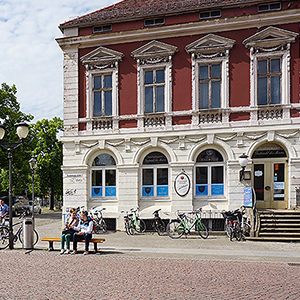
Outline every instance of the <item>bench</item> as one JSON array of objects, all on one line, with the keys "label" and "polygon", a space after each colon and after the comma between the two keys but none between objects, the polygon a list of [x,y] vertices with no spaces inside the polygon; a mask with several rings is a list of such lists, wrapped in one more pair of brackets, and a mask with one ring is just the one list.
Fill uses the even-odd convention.
[{"label": "bench", "polygon": [[[44,237],[40,240],[49,242],[49,246],[48,251],[52,251],[54,250],[53,243],[56,242],[61,242],[61,238],[53,237]],[[90,242],[94,244],[94,253],[97,253],[97,244],[100,243],[102,243],[106,240],[104,239],[96,238],[92,238],[91,237]],[[78,242],[85,242],[84,238],[83,240],[78,240]],[[71,241],[72,243],[72,240]]]}]

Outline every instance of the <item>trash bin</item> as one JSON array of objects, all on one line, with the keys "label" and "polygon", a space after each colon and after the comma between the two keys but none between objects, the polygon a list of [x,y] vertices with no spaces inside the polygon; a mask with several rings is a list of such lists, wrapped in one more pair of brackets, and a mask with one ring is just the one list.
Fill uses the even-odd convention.
[{"label": "trash bin", "polygon": [[27,218],[23,220],[23,248],[26,249],[33,249],[34,242],[33,241],[33,220],[29,218]]}]

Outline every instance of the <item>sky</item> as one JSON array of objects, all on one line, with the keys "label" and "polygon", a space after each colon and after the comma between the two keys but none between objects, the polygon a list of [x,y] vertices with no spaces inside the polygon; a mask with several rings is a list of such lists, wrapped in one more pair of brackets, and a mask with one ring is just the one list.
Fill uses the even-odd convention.
[{"label": "sky", "polygon": [[17,88],[17,97],[18,101],[21,105],[21,111],[34,116],[33,122],[44,119],[51,119],[56,116],[63,118],[63,56],[62,51],[54,39],[63,36],[58,27],[61,23],[77,17],[94,11],[120,1],[112,0],[0,0],[0,83],[4,82],[11,86],[15,84]]}]

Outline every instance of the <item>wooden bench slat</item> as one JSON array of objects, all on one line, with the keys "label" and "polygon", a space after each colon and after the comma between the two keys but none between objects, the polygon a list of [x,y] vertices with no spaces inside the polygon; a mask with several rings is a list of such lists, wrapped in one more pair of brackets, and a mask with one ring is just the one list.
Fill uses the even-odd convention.
[{"label": "wooden bench slat", "polygon": [[[54,250],[53,246],[53,242],[60,242],[61,240],[61,238],[53,237],[44,237],[40,240],[43,241],[47,241],[49,242],[49,246],[48,251],[52,251]],[[92,242],[94,245],[94,251],[96,254],[97,250],[97,243],[102,243],[106,240],[105,239],[93,238],[91,238],[89,242]],[[83,240],[78,240],[78,242],[85,242],[84,238]],[[69,241],[73,242],[72,240]]]}]

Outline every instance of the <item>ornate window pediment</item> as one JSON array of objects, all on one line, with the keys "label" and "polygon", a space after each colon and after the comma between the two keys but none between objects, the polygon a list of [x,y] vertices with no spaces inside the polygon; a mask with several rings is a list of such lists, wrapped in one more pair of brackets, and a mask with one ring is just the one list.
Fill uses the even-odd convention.
[{"label": "ornate window pediment", "polygon": [[209,34],[205,36],[186,46],[186,50],[189,54],[190,53],[198,54],[198,56],[210,54],[214,54],[219,52],[223,52],[226,50],[232,49],[235,43],[235,40],[219,36],[213,34]]},{"label": "ornate window pediment", "polygon": [[250,118],[254,121],[270,118],[265,116],[274,115],[270,109],[277,104],[277,110],[274,118],[290,119],[290,111],[286,108],[281,107],[290,103],[290,52],[291,44],[296,40],[298,33],[271,26],[270,26],[251,36],[244,40],[243,44],[250,49],[250,106],[260,108],[257,112],[253,111]]},{"label": "ornate window pediment", "polygon": [[282,29],[271,26],[251,36],[243,41],[243,44],[248,48],[255,47],[253,48],[271,49],[269,48],[280,47],[285,46],[286,44],[294,42],[296,38],[298,35],[297,33]]},{"label": "ornate window pediment", "polygon": [[[235,44],[235,40],[213,34],[209,34],[191,43],[185,47],[186,51],[191,54],[192,72],[192,106],[194,111],[199,111],[199,115],[195,115],[193,118],[193,125],[198,125],[202,123],[213,122],[228,122],[228,116],[223,115],[221,110],[227,108],[229,105],[229,53]],[[215,110],[213,114],[209,114],[211,121],[207,120],[207,116],[211,109]]]},{"label": "ornate window pediment", "polygon": [[90,70],[99,68],[112,67],[116,64],[114,63],[121,61],[124,56],[124,54],[120,52],[103,47],[100,47],[96,49],[83,56],[81,59],[82,64],[85,65],[86,68]]},{"label": "ornate window pediment", "polygon": [[118,114],[118,67],[119,61],[121,61],[124,55],[123,53],[110,49],[101,46],[81,57],[81,63],[86,67],[86,89],[87,111],[87,119],[96,119],[95,123],[89,125],[88,130],[99,129],[117,129],[118,125],[116,121],[112,122],[112,117],[117,116]]},{"label": "ornate window pediment", "polygon": [[132,57],[137,61],[137,85],[138,105],[137,109],[139,115],[144,115],[143,119],[138,120],[138,128],[142,128],[149,127],[154,128],[164,126],[171,126],[171,117],[165,117],[165,114],[171,112],[172,108],[172,57],[179,49],[175,46],[154,40],[131,52]]},{"label": "ornate window pediment", "polygon": [[174,55],[174,53],[178,51],[178,48],[175,46],[154,40],[150,42],[135,50],[130,53],[133,57],[141,62],[148,63],[156,63],[162,61],[162,59],[166,59],[168,62],[170,56]]}]

